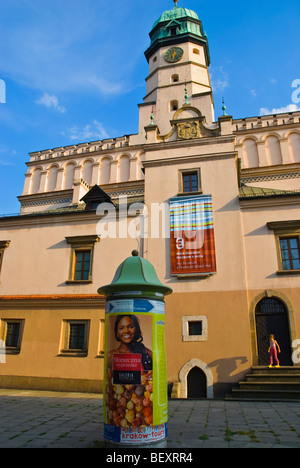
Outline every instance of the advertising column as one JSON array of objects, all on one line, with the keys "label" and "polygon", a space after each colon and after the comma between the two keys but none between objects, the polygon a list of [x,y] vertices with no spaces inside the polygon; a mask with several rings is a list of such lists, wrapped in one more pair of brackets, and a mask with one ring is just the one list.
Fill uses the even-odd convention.
[{"label": "advertising column", "polygon": [[[121,264],[111,285],[97,290],[101,293],[105,292],[107,297],[106,306],[104,392],[104,439],[113,443],[125,445],[154,443],[165,440],[167,436],[168,408],[167,391],[167,372],[165,342],[165,310],[164,295],[170,293],[171,289],[166,287],[159,283],[152,265],[148,261],[135,255]],[[128,278],[132,279],[132,291],[128,290]]]}]

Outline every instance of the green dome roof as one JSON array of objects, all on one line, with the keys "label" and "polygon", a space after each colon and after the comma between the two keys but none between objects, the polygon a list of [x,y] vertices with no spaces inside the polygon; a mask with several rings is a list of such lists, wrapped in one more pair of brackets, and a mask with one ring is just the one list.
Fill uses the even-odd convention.
[{"label": "green dome roof", "polygon": [[144,295],[158,298],[172,293],[172,289],[162,284],[157,276],[154,268],[151,263],[147,260],[138,256],[138,252],[133,250],[132,256],[126,259],[117,269],[111,284],[99,288],[97,293],[103,294],[107,297],[112,296],[117,293],[119,296],[123,291],[131,292],[133,296],[139,291],[143,298]]},{"label": "green dome roof", "polygon": [[174,7],[172,10],[168,10],[164,12],[161,16],[154,24],[152,28],[153,30],[157,24],[161,22],[170,21],[180,19],[187,17],[199,20],[197,13],[190,9]]},{"label": "green dome roof", "polygon": [[161,47],[166,46],[174,46],[189,41],[204,46],[208,65],[210,64],[208,45],[206,35],[203,30],[202,24],[196,12],[187,8],[177,7],[177,1],[173,9],[165,11],[154,24],[149,34],[151,43],[145,54],[148,61],[153,54]]}]

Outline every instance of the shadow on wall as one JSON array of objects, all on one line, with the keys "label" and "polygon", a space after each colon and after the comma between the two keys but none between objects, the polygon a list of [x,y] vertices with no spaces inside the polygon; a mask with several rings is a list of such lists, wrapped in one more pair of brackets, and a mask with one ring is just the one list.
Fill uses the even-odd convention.
[{"label": "shadow on wall", "polygon": [[238,357],[226,358],[221,358],[209,363],[208,366],[211,369],[215,367],[216,369],[216,377],[214,385],[214,398],[222,398],[228,393],[229,393],[234,385],[238,384],[239,381],[243,379],[246,373],[248,373],[251,368],[251,364],[249,363],[249,368],[239,371],[240,366],[249,362],[247,358],[246,356],[236,356]]}]

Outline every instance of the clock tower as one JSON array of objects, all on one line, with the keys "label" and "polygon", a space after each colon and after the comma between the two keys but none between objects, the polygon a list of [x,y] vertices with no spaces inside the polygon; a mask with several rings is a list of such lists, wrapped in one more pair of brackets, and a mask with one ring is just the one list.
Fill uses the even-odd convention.
[{"label": "clock tower", "polygon": [[214,107],[209,72],[210,58],[207,37],[203,29],[202,22],[194,11],[177,6],[178,0],[174,0],[175,5],[173,9],[164,12],[154,24],[149,35],[151,40],[150,47],[144,52],[149,65],[149,74],[146,80],[147,85],[144,103],[140,105],[140,130],[150,123],[150,114],[161,135],[170,132],[170,122],[173,118],[175,112],[188,102],[199,110],[206,120],[207,124],[214,122]]}]

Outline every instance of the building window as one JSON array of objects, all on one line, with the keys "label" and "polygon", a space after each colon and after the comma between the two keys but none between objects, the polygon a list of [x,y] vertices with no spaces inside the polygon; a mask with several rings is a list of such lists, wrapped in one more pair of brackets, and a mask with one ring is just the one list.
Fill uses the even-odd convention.
[{"label": "building window", "polygon": [[278,269],[277,274],[300,274],[300,220],[294,220],[292,221],[285,221],[271,222],[267,223],[268,228],[274,231],[278,265]]},{"label": "building window", "polygon": [[189,173],[183,174],[183,191],[186,192],[193,192],[197,191],[198,187],[198,181],[197,172],[193,172]]},{"label": "building window", "polygon": [[171,77],[171,83],[174,83],[179,82],[179,75],[177,74],[173,74]]},{"label": "building window", "polygon": [[1,271],[1,270],[3,262],[4,252],[6,248],[10,245],[10,241],[8,240],[4,241],[0,241],[0,273]]},{"label": "building window", "polygon": [[176,100],[174,100],[170,102],[169,105],[170,112],[173,112],[178,110],[178,101]]},{"label": "building window", "polygon": [[200,169],[196,169],[194,170],[180,170],[179,173],[179,194],[183,194],[202,193],[201,184],[201,176]]},{"label": "building window", "polygon": [[75,251],[75,280],[88,280],[90,276],[91,251],[92,250],[84,250],[80,251],[79,249],[79,251]]},{"label": "building window", "polygon": [[188,322],[189,332],[189,336],[202,335],[202,321],[190,321]]},{"label": "building window", "polygon": [[206,341],[208,332],[207,321],[207,316],[182,316],[182,341]]},{"label": "building window", "polygon": [[91,283],[92,281],[93,256],[94,252],[94,244],[99,241],[99,237],[96,235],[94,236],[83,236],[67,237],[66,239],[67,243],[71,245],[70,263],[69,270],[69,277],[67,283],[75,284],[78,283]]},{"label": "building window", "polygon": [[61,355],[82,357],[87,355],[88,351],[89,324],[89,320],[65,320],[63,323],[62,340],[60,353]]},{"label": "building window", "polygon": [[16,354],[20,353],[22,336],[24,324],[24,320],[5,319],[1,321],[1,328],[0,335],[1,339],[5,346],[5,350],[6,354]]},{"label": "building window", "polygon": [[81,351],[85,349],[84,345],[85,331],[85,324],[83,323],[71,323],[70,326],[69,345],[69,349],[72,350],[79,350]]},{"label": "building window", "polygon": [[283,270],[300,270],[300,260],[299,237],[287,237],[285,238],[280,238],[280,243],[282,262]]}]

